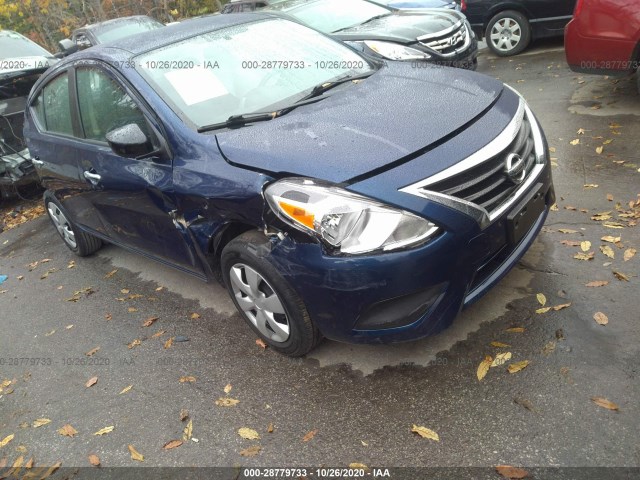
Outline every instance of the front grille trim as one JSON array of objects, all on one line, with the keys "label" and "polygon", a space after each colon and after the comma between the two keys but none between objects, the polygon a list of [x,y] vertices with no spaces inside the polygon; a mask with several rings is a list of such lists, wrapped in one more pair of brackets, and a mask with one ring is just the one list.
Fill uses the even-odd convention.
[{"label": "front grille trim", "polygon": [[[441,56],[446,58],[451,57],[464,50],[470,45],[471,39],[470,33],[465,22],[457,22],[455,25],[439,32],[419,37],[417,39],[420,44],[434,51]],[[449,39],[455,36],[455,41],[452,45]]]}]

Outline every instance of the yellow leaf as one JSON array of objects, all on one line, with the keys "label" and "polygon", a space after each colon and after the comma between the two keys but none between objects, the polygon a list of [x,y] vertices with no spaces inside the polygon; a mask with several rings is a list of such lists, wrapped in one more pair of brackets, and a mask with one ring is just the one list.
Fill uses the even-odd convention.
[{"label": "yellow leaf", "polygon": [[118,271],[117,268],[116,270],[112,270],[112,271],[106,274],[104,278],[108,279],[109,278],[113,277]]},{"label": "yellow leaf", "polygon": [[267,433],[273,433],[274,431],[274,425],[271,423],[270,423],[267,428]]},{"label": "yellow leaf", "polygon": [[144,327],[149,327],[159,319],[159,317],[155,316],[153,316],[144,321],[145,322],[141,325]]},{"label": "yellow leaf", "polygon": [[580,143],[580,139],[575,139],[571,141],[570,144],[574,146],[579,144]]},{"label": "yellow leaf", "polygon": [[190,440],[192,438],[193,426],[193,422],[191,418],[183,430],[183,440],[186,441]]},{"label": "yellow leaf", "polygon": [[224,407],[229,407],[237,405],[240,401],[236,399],[234,399],[227,397],[222,397],[215,401],[216,405]]},{"label": "yellow leaf", "polygon": [[604,408],[615,411],[618,411],[619,409],[618,405],[603,397],[592,397],[591,400],[597,405]]},{"label": "yellow leaf", "polygon": [[490,356],[486,356],[484,360],[480,363],[477,369],[477,377],[480,382],[486,375],[494,359]]},{"label": "yellow leaf", "polygon": [[157,338],[165,334],[166,332],[165,330],[161,330],[153,334],[151,338]]},{"label": "yellow leaf", "polygon": [[607,285],[610,282],[606,281],[593,281],[588,283],[584,286],[589,287],[599,287]]},{"label": "yellow leaf", "polygon": [[562,228],[558,229],[558,230],[560,233],[569,234],[577,233],[578,232],[577,230]]},{"label": "yellow leaf", "polygon": [[13,434],[11,434],[7,436],[1,441],[0,442],[0,448],[2,448],[8,444],[13,439],[15,435]]},{"label": "yellow leaf", "polygon": [[500,366],[504,364],[509,360],[510,360],[512,356],[511,352],[504,352],[506,353],[501,353],[496,355],[496,357],[491,364],[490,367],[495,367]]},{"label": "yellow leaf", "polygon": [[164,349],[169,349],[173,345],[174,337],[170,337],[164,344]]},{"label": "yellow leaf", "polygon": [[194,320],[198,319],[202,316],[199,314],[194,312],[194,313],[191,314],[190,318]]},{"label": "yellow leaf", "polygon": [[600,239],[603,241],[611,243],[616,243],[620,242],[621,238],[622,237],[605,236]]},{"label": "yellow leaf", "polygon": [[439,442],[439,436],[436,432],[432,430],[422,426],[418,426],[414,424],[411,431],[417,434],[423,438],[426,438]]},{"label": "yellow leaf", "polygon": [[73,437],[78,433],[71,425],[67,424],[66,424],[58,430],[58,433],[63,436],[66,436]]},{"label": "yellow leaf", "polygon": [[635,248],[628,248],[624,253],[624,260],[625,262],[631,260],[635,255],[637,251]]},{"label": "yellow leaf", "polygon": [[180,440],[171,440],[163,445],[162,449],[168,450],[176,448],[182,445],[184,441]]},{"label": "yellow leaf", "polygon": [[141,345],[142,341],[139,339],[134,339],[134,340],[126,346],[130,349],[132,349],[140,345]]},{"label": "yellow leaf", "polygon": [[144,456],[137,451],[132,445],[128,445],[128,449],[131,455],[131,459],[142,462],[144,461]]},{"label": "yellow leaf", "polygon": [[585,131],[583,128],[579,128],[577,132],[578,135],[584,135]]},{"label": "yellow leaf", "polygon": [[607,145],[613,142],[613,139],[608,139],[604,141],[603,144],[606,145]]},{"label": "yellow leaf", "polygon": [[100,347],[98,346],[85,353],[86,356],[92,356],[100,350]]},{"label": "yellow leaf", "polygon": [[182,383],[191,383],[196,382],[196,377],[192,376],[182,376],[184,377],[180,377],[179,382]]},{"label": "yellow leaf", "polygon": [[589,261],[594,259],[595,254],[592,252],[587,253],[583,253],[579,252],[572,257],[576,259],[584,261]]},{"label": "yellow leaf", "polygon": [[571,305],[570,301],[569,303],[558,305],[551,308],[555,311],[557,311],[570,307]]},{"label": "yellow leaf", "polygon": [[607,246],[600,246],[600,249],[603,254],[609,258],[613,259],[615,257],[615,253],[614,252],[610,246],[606,245]]},{"label": "yellow leaf", "polygon": [[41,480],[48,478],[50,476],[61,467],[62,463],[58,462],[56,463],[50,467],[49,467],[47,471],[39,477],[40,479]]},{"label": "yellow leaf", "polygon": [[245,439],[252,440],[256,440],[260,439],[260,435],[254,430],[249,428],[243,427],[238,430],[238,432],[239,436]]},{"label": "yellow leaf", "polygon": [[629,282],[629,280],[628,276],[621,272],[617,271],[612,271],[613,274],[618,280],[623,281]]},{"label": "yellow leaf", "polygon": [[545,305],[547,300],[545,295],[541,293],[538,293],[537,295],[537,299],[539,303],[543,306]]},{"label": "yellow leaf", "polygon": [[510,347],[510,345],[505,343],[495,341],[490,343],[490,345],[497,348],[506,348]]},{"label": "yellow leaf", "polygon": [[90,454],[88,457],[89,463],[93,466],[97,467],[100,466],[100,460],[98,456],[94,454]]},{"label": "yellow leaf", "polygon": [[123,294],[129,294],[130,292],[130,290],[125,288],[123,290],[122,288],[120,292]]},{"label": "yellow leaf", "polygon": [[369,468],[366,464],[354,462],[355,463],[350,463],[349,466],[350,469],[369,470]]},{"label": "yellow leaf", "polygon": [[506,332],[513,333],[522,333],[526,330],[525,329],[524,327],[513,327],[505,330]]},{"label": "yellow leaf", "polygon": [[597,154],[602,154],[604,147],[602,146],[597,146],[595,150]]},{"label": "yellow leaf", "polygon": [[37,418],[32,424],[33,428],[37,428],[48,424],[51,423],[51,420],[47,418]]},{"label": "yellow leaf", "polygon": [[107,426],[109,427],[105,427],[94,433],[93,435],[100,436],[109,433],[114,430],[114,426]]},{"label": "yellow leaf", "polygon": [[88,388],[94,385],[98,382],[98,376],[90,378],[87,382],[86,381],[85,387]]},{"label": "yellow leaf", "polygon": [[261,451],[261,447],[258,445],[254,445],[252,446],[247,448],[240,451],[240,455],[246,457],[252,457],[256,455]]},{"label": "yellow leaf", "polygon": [[232,385],[231,384],[227,384],[224,388],[224,393],[226,394],[230,393],[232,389]]},{"label": "yellow leaf", "polygon": [[138,312],[138,309],[134,307],[129,307],[128,310],[129,313],[133,313]]},{"label": "yellow leaf", "polygon": [[530,362],[528,360],[524,360],[524,361],[517,362],[509,365],[508,368],[509,373],[514,373],[518,372],[527,367]]},{"label": "yellow leaf", "polygon": [[126,387],[120,392],[118,393],[121,394],[119,395],[124,394],[128,392],[132,389],[133,385],[130,385]]},{"label": "yellow leaf", "polygon": [[608,324],[608,318],[604,313],[600,312],[596,312],[593,317],[596,322],[600,325],[604,325]]},{"label": "yellow leaf", "polygon": [[553,308],[551,307],[543,307],[545,308],[540,308],[536,310],[536,313],[539,314],[543,314],[548,312]]},{"label": "yellow leaf", "polygon": [[597,188],[600,186],[597,184],[586,184],[585,183],[584,188]]},{"label": "yellow leaf", "polygon": [[585,252],[589,251],[589,250],[591,247],[591,242],[589,241],[583,241],[580,246],[582,251]]}]

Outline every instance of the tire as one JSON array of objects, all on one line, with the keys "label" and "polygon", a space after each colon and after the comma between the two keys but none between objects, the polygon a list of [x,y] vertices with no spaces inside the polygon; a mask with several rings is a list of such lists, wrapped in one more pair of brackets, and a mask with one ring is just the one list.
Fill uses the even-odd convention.
[{"label": "tire", "polygon": [[277,352],[292,357],[299,357],[308,353],[316,347],[322,337],[319,331],[312,322],[303,302],[297,294],[269,261],[265,257],[270,251],[268,239],[261,232],[251,231],[243,234],[228,243],[223,250],[221,257],[221,266],[224,283],[236,307],[246,322],[259,337]]},{"label": "tire", "polygon": [[91,255],[101,248],[103,242],[98,238],[81,230],[71,221],[68,213],[51,192],[45,192],[44,197],[45,209],[54,227],[67,247],[78,256],[82,257]]},{"label": "tire", "polygon": [[507,10],[496,14],[489,22],[485,34],[487,44],[494,54],[498,56],[505,57],[515,55],[522,52],[529,44],[531,40],[531,28],[528,20],[524,15],[519,12],[511,10]]}]

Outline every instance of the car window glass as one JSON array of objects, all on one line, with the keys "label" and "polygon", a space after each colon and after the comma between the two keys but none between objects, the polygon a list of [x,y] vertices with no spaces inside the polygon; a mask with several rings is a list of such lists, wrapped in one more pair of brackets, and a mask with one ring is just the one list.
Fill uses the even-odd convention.
[{"label": "car window glass", "polygon": [[245,12],[250,12],[254,11],[255,7],[251,4],[244,4],[242,7],[242,11]]},{"label": "car window glass", "polygon": [[106,134],[115,129],[133,123],[137,124],[146,135],[151,138],[145,117],[131,97],[127,93],[122,86],[100,69],[96,68],[82,68],[77,70],[77,86],[80,115],[86,138],[101,141],[106,141]]},{"label": "car window glass", "polygon": [[69,100],[68,74],[64,73],[51,81],[43,88],[32,106],[39,123],[41,127],[48,132],[73,135],[73,130]]}]

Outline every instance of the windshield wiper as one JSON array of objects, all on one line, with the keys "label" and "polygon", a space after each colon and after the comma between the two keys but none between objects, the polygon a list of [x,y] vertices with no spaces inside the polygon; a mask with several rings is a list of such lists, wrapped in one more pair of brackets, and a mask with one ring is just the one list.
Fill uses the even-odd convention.
[{"label": "windshield wiper", "polygon": [[336,30],[331,32],[333,34],[343,31],[358,27],[362,25],[364,25],[376,20],[392,15],[394,13],[387,13],[383,14],[377,15],[363,22]]},{"label": "windshield wiper", "polygon": [[235,126],[241,126],[252,123],[271,120],[277,117],[279,113],[277,110],[272,112],[256,113],[233,115],[223,122],[202,126],[197,129],[198,134],[217,129],[234,127]]},{"label": "windshield wiper", "polygon": [[303,102],[307,100],[312,98],[317,97],[323,94],[327,91],[341,84],[348,83],[346,82],[361,80],[367,78],[375,72],[367,72],[369,73],[358,75],[349,75],[345,76],[333,81],[320,84],[314,87],[313,88],[310,93],[305,96],[300,100],[297,103]]}]

